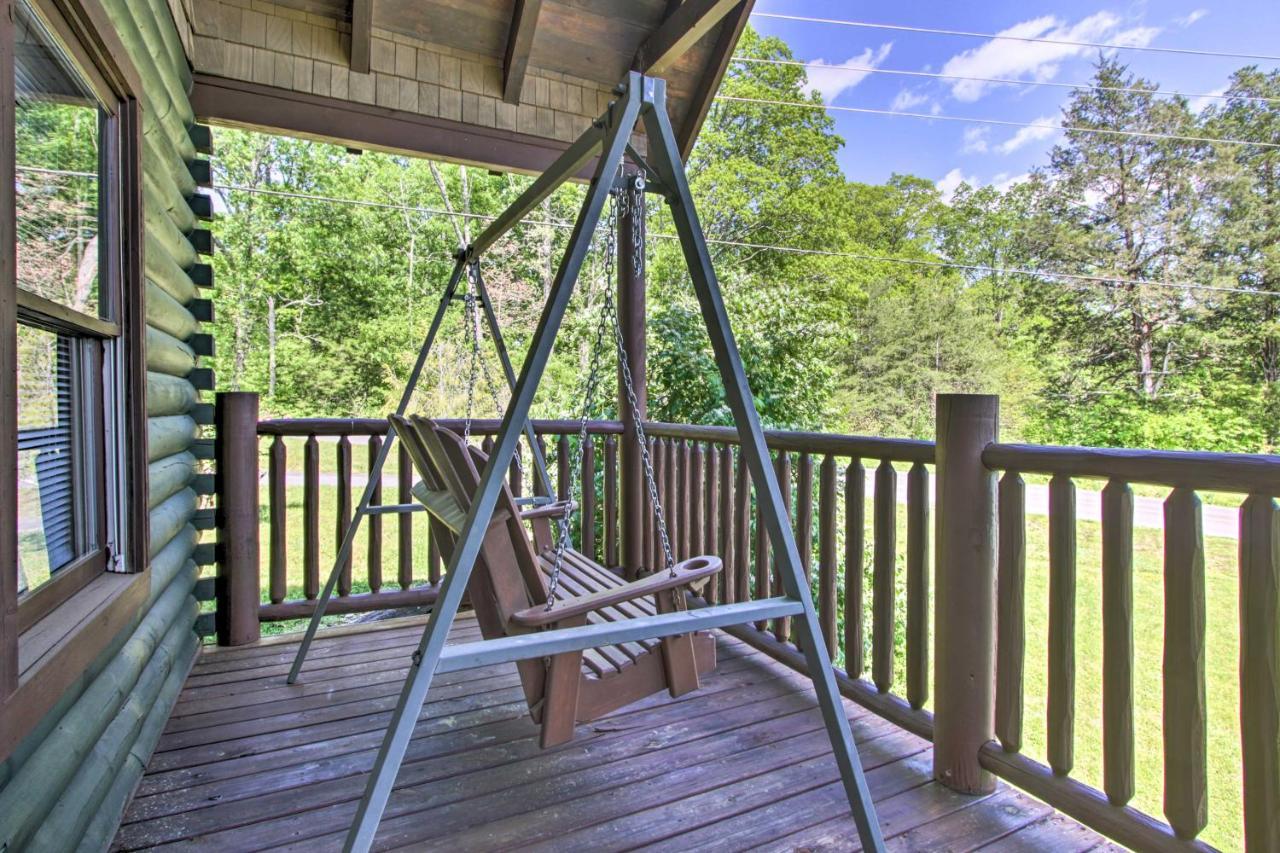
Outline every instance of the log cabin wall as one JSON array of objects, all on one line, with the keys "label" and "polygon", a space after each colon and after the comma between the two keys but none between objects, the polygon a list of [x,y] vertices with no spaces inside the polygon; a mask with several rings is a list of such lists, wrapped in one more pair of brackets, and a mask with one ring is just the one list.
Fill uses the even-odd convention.
[{"label": "log cabin wall", "polygon": [[101,639],[102,651],[0,765],[0,850],[103,849],[108,845],[198,650],[196,585],[199,572],[196,559],[212,562],[212,547],[198,548],[199,528],[212,527],[212,510],[198,510],[200,495],[212,493],[212,476],[199,473],[199,459],[208,457],[209,443],[200,438],[201,426],[211,421],[213,407],[201,401],[200,392],[212,388],[212,372],[200,366],[200,356],[212,354],[212,341],[200,324],[212,319],[211,304],[200,292],[212,284],[210,268],[200,257],[211,250],[210,234],[200,223],[212,210],[198,186],[208,182],[208,131],[196,126],[188,98],[192,74],[168,0],[98,0],[141,77],[145,292],[146,432],[148,467],[149,561],[146,595],[124,629]]}]

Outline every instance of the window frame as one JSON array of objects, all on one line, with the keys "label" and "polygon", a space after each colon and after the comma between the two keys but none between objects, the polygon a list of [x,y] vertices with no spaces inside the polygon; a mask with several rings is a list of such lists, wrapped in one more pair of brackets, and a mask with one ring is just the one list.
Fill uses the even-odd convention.
[{"label": "window frame", "polygon": [[[99,146],[100,234],[110,237],[100,241],[98,318],[19,288],[16,281],[15,104],[15,24],[17,0],[0,0],[0,173],[9,176],[0,182],[0,361],[15,366],[17,324],[24,322],[75,336],[89,363],[79,376],[91,383],[92,410],[81,413],[93,421],[84,432],[93,438],[96,547],[60,569],[47,582],[19,597],[17,590],[17,469],[16,368],[5,369],[0,381],[0,467],[0,719],[17,712],[23,729],[30,715],[45,709],[16,707],[20,688],[40,686],[36,694],[58,696],[53,684],[29,685],[34,680],[69,682],[79,661],[88,663],[104,641],[91,627],[117,623],[140,605],[141,575],[148,567],[148,539],[144,274],[143,270],[142,131],[139,77],[99,0],[27,0],[82,73],[103,108]],[[57,626],[60,609],[70,610],[86,596],[94,600],[93,619],[77,619],[48,650],[22,652],[24,636],[36,624]],[[12,745],[5,737],[0,756]],[[118,583],[110,580],[112,573],[122,573]]]}]

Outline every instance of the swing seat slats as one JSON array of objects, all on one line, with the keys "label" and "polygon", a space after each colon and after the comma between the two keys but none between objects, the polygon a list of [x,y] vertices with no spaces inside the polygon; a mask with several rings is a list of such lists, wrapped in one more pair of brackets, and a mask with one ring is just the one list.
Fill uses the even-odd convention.
[{"label": "swing seat slats", "polygon": [[[565,549],[551,611],[546,606],[555,557],[551,526],[553,518],[574,508],[567,501],[520,512],[508,488],[503,486],[466,591],[485,639],[648,617],[683,608],[684,589],[722,570],[719,558],[701,556],[676,565],[674,578],[666,570],[629,582],[572,548]],[[543,747],[571,740],[575,723],[588,722],[665,688],[673,697],[697,688],[699,674],[715,669],[715,639],[706,631],[660,639],[641,639],[517,662],[517,666],[532,718],[541,725]],[[427,419],[392,417],[397,433],[423,480],[412,493],[426,508],[443,554],[449,554],[488,458],[479,450],[464,444],[461,437]],[[533,526],[533,542],[524,527]]]}]

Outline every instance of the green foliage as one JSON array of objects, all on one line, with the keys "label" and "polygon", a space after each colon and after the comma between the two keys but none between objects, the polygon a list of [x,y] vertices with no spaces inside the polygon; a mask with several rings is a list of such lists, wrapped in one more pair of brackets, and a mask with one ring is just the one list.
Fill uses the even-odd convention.
[{"label": "green foliage", "polygon": [[[1070,443],[1248,451],[1276,447],[1280,430],[1280,299],[1100,281],[1088,277],[1208,282],[1252,290],[1280,292],[1280,156],[1273,149],[1069,130],[1044,167],[1008,189],[961,186],[949,200],[920,176],[895,175],[882,186],[848,182],[838,168],[839,135],[824,110],[716,100],[688,164],[692,188],[760,415],[771,426],[930,437],[938,392],[999,392],[1006,438]],[[264,411],[276,415],[372,415],[393,406],[452,264],[449,253],[516,197],[528,179],[228,130],[219,133],[218,179],[226,214],[218,220],[218,375],[225,385],[262,390]],[[654,203],[647,223],[650,416],[671,421],[730,424],[722,386],[669,214]],[[1196,115],[1182,99],[1164,99],[1117,61],[1101,60],[1093,88],[1077,91],[1064,109],[1064,124],[1081,128],[1271,140],[1280,124],[1280,97],[1280,73],[1240,69],[1222,106]],[[521,359],[583,196],[581,185],[564,187],[490,252],[483,269],[514,358]],[[578,414],[607,276],[598,233],[534,409],[540,417]],[[469,361],[460,311],[446,322],[415,407],[432,413],[463,414]],[[736,62],[723,82],[723,94],[771,101],[817,103],[800,66]],[[792,60],[787,44],[746,31],[738,50],[743,57]],[[613,415],[615,358],[606,345],[592,417]],[[506,396],[480,383],[474,412],[487,416]],[[486,340],[485,373],[500,383],[496,361]],[[354,201],[315,201],[296,194]]]}]

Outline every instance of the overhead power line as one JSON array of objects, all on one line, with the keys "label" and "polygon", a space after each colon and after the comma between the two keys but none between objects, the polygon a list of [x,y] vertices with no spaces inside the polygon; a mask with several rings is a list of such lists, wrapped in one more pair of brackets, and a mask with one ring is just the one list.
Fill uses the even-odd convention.
[{"label": "overhead power line", "polygon": [[[711,238],[706,239],[707,244],[755,250],[774,251],[787,254],[828,257],[997,274],[1014,275],[1079,284],[1095,283],[1113,287],[1138,286],[1175,289],[1185,291],[1201,290],[1211,292],[1239,294],[1271,298],[1280,297],[1280,292],[1260,291],[1229,286],[1077,274],[936,260],[917,259],[833,250],[823,250]],[[418,206],[224,184],[215,184],[215,189],[278,197],[320,203],[338,203],[364,207],[422,213],[433,215],[491,221],[495,216]],[[575,223],[562,220],[526,219],[520,224],[547,226],[571,230]],[[650,231],[648,236],[666,240],[679,240],[678,235]]]},{"label": "overhead power line", "polygon": [[1066,131],[1124,137],[1171,140],[1212,144],[1217,143],[1273,149],[1280,148],[1280,143],[1262,142],[1258,141],[1141,131],[1052,124],[1041,122],[1026,122],[980,117],[973,117],[826,104],[822,103],[717,95],[716,100],[722,101],[852,113],[968,123],[976,123],[1011,127]]},{"label": "overhead power line", "polygon": [[753,12],[751,17],[879,30],[1037,43],[1110,50],[1124,50],[1183,55],[1230,58],[1272,62],[1280,60],[1280,56],[1275,55],[1142,45],[1132,45],[1013,35],[1002,33],[987,33],[959,30],[812,17],[775,13]]},{"label": "overhead power line", "polygon": [[864,74],[880,74],[932,79],[979,82],[997,84],[1130,93],[1169,97],[1181,97],[1189,99],[1207,99],[1236,100],[1265,103],[1280,103],[1280,97],[1233,95],[1220,92],[1200,93],[1187,93],[1181,91],[1118,86],[1102,86],[1094,84],[959,75],[851,64],[829,64],[820,62],[736,56],[734,61],[747,63],[802,67],[808,69]]}]

